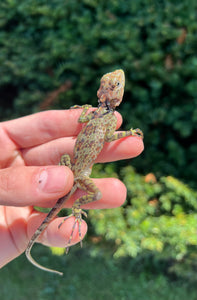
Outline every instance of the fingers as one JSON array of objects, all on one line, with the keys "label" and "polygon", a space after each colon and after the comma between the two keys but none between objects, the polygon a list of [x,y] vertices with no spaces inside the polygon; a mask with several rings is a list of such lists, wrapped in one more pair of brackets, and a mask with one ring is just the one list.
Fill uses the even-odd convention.
[{"label": "fingers", "polygon": [[0,246],[0,268],[16,257],[20,255],[25,249],[28,241],[27,237],[26,230],[27,221],[32,211],[31,207],[18,208],[20,207],[8,207],[0,206],[0,235],[1,239]]},{"label": "fingers", "polygon": [[[72,109],[70,110],[56,110],[46,111],[38,113],[17,119],[0,123],[2,128],[6,131],[11,140],[15,142],[19,148],[24,148],[31,147],[45,143],[49,141],[63,137],[67,137],[77,136],[83,126],[77,122],[81,113],[81,109]],[[117,122],[117,128],[121,125],[122,119],[119,113],[116,112]]]},{"label": "fingers", "polygon": [[[121,206],[124,202],[126,198],[127,191],[125,186],[119,179],[113,178],[103,178],[101,179],[92,179],[101,192],[102,194],[102,199],[99,200],[85,205],[81,206],[81,208],[88,209],[100,209],[115,208]],[[80,197],[85,194],[85,192],[81,190],[77,190],[74,195],[69,198],[66,202],[64,206],[66,208],[71,208],[75,200],[76,200]],[[54,206],[57,201],[58,198],[52,200],[44,201],[41,199],[37,204],[33,204],[42,207],[47,207],[49,208]]]},{"label": "fingers", "polygon": [[[67,194],[73,186],[73,174],[68,167],[60,166],[49,166],[47,167],[17,167],[0,170],[0,205],[24,207],[32,205],[44,207],[53,207],[57,200],[59,198]],[[103,196],[101,200],[84,206],[86,208],[110,208],[120,206],[125,201],[126,195],[126,189],[123,183],[117,179],[113,178],[109,178],[105,179],[95,179],[93,180],[100,190]],[[71,207],[74,201],[84,193],[82,191],[78,191],[66,202],[66,207]]]},{"label": "fingers", "polygon": [[[125,186],[119,179],[113,178],[104,178],[100,179],[93,179],[93,181],[97,187],[98,187],[102,194],[102,198],[100,200],[83,205],[81,208],[88,209],[100,209],[115,208],[120,206],[125,202],[126,198],[127,191]],[[81,196],[85,194],[82,190],[77,190],[77,192],[66,202],[66,206],[64,207],[71,208],[75,200],[79,198]]]},{"label": "fingers", "polygon": [[[72,159],[74,146],[77,138],[68,137],[66,138],[61,138],[33,148],[23,150],[22,155],[27,165],[40,165],[59,164],[60,158],[64,153],[69,154]],[[108,143],[105,143],[104,147],[97,159],[96,162],[107,162],[114,161],[136,157],[143,151],[144,147],[143,140],[138,137],[134,137],[130,137],[122,138],[122,139]]]},{"label": "fingers", "polygon": [[[45,245],[49,246],[60,247],[65,247],[69,240],[72,229],[75,219],[76,218],[72,217],[70,218],[69,218],[64,222],[60,228],[58,228],[58,225],[62,222],[64,218],[57,218],[52,221],[38,239],[38,242],[40,242]],[[40,213],[32,214],[28,221],[27,226],[27,232],[29,241],[36,230],[42,222],[46,216],[41,215]],[[74,231],[72,240],[70,245],[74,245],[80,241],[79,236],[78,228],[78,224],[77,224]],[[85,221],[83,219],[81,226],[81,231],[82,237],[83,239],[87,231],[87,225]]]},{"label": "fingers", "polygon": [[68,167],[60,166],[34,167],[26,167],[22,166],[20,167],[16,167],[8,168],[0,170],[0,205],[13,206],[17,206],[21,207],[31,205],[39,205],[40,203],[51,204],[51,202],[68,193],[72,187],[73,183],[73,174]]},{"label": "fingers", "polygon": [[[0,249],[0,268],[2,267],[25,251],[26,247],[32,236],[36,230],[40,225],[46,216],[45,214],[36,212],[32,213],[32,208],[28,207],[23,208],[19,207],[8,207],[0,206],[0,234],[1,238]],[[58,227],[59,223],[64,219],[62,218],[57,218],[50,223],[48,227],[39,238],[38,241],[48,246],[65,247],[68,242],[74,221],[73,217],[65,221],[59,230]],[[72,242],[72,245],[79,242],[78,226],[77,225],[74,231]],[[87,232],[87,226],[85,222],[86,221],[82,221],[81,228],[82,239]]]},{"label": "fingers", "polygon": [[108,143],[106,143],[103,150],[100,154],[97,159],[100,162],[108,162],[121,160],[126,159],[133,158],[141,154],[141,153],[144,149],[144,146],[142,138],[138,137],[131,136],[129,137],[123,138],[119,140]]},{"label": "fingers", "polygon": [[[83,206],[82,208],[88,209],[105,208],[110,208],[117,207],[123,204],[126,198],[126,189],[123,183],[116,179],[111,178],[103,180],[101,179],[94,180],[97,185],[101,189],[103,196],[101,200],[90,203]],[[75,220],[74,216],[66,220],[60,228],[57,226],[62,222],[64,218],[57,218],[52,221],[41,235],[38,240],[42,243],[48,246],[65,247],[69,240],[72,229]],[[47,215],[39,212],[34,212],[29,218],[27,224],[27,233],[29,240],[40,225]],[[73,237],[71,243],[71,245],[78,243],[79,241],[78,224],[74,231]],[[81,191],[79,191],[68,201],[66,206],[71,207],[75,200],[83,194]],[[87,231],[87,225],[85,221],[82,221],[81,230],[82,238],[84,237]]]},{"label": "fingers", "polygon": [[[1,239],[2,243],[0,243],[1,253],[0,265],[5,264],[22,253],[25,249],[29,240],[45,218],[46,214],[35,211],[30,207],[13,207],[15,206],[6,207],[0,206],[0,223]],[[94,180],[98,187],[101,189],[103,196],[101,200],[85,205],[84,208],[105,208],[116,207],[122,205],[126,197],[126,189],[123,183],[122,183],[117,179],[110,178],[108,179],[98,179]],[[65,246],[69,239],[74,221],[73,217],[66,220],[59,230],[58,226],[61,222],[63,218],[57,218],[50,223],[48,227],[43,233],[39,239],[39,241],[47,245],[54,246],[65,247]],[[79,243],[78,227],[77,225],[73,235],[72,244]],[[69,200],[68,204],[69,208],[75,200],[77,198],[83,193],[79,191]],[[87,231],[87,226],[84,220],[81,226],[82,239]]]}]

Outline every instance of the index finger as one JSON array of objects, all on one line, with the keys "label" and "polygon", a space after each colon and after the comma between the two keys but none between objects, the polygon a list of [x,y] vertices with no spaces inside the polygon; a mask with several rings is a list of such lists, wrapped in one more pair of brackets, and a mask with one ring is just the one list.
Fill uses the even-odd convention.
[{"label": "index finger", "polygon": [[[9,121],[2,122],[1,125],[11,139],[16,143],[18,147],[22,148],[26,148],[36,146],[50,141],[58,138],[65,137],[77,136],[81,130],[83,125],[77,122],[82,110],[80,109],[72,109],[70,110],[54,110],[41,112]],[[117,119],[117,128],[119,128],[122,122],[121,115],[117,112],[115,112]]]}]

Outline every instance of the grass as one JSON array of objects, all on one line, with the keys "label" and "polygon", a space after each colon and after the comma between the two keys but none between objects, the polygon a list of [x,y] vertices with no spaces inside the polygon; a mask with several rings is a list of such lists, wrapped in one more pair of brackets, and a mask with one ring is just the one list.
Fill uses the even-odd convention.
[{"label": "grass", "polygon": [[107,259],[101,255],[95,257],[91,257],[88,252],[88,248],[80,250],[71,250],[68,256],[53,256],[48,248],[38,245],[33,249],[33,256],[39,260],[39,262],[45,266],[51,267],[65,272],[63,277],[41,271],[30,264],[23,255],[4,267],[0,272],[1,299],[11,300],[15,299],[20,300],[30,300],[37,299],[41,300],[64,299],[69,300],[73,299],[78,300],[98,300],[102,299],[115,300],[167,300],[188,300],[197,300],[196,287],[185,283],[177,281],[171,282],[162,274],[157,276],[143,272],[136,274],[129,261],[126,263],[115,261],[111,258]]}]

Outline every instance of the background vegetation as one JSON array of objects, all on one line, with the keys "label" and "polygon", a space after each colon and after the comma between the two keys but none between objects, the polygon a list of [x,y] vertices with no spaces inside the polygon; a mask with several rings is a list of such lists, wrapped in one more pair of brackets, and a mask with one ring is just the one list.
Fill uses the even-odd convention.
[{"label": "background vegetation", "polygon": [[7,0],[0,3],[0,116],[1,120],[17,117],[45,109],[57,108],[57,109],[68,108],[72,105],[88,103],[93,105],[97,103],[96,93],[100,77],[105,73],[120,68],[124,69],[126,76],[126,87],[124,99],[120,109],[124,119],[124,128],[139,127],[144,131],[145,151],[140,157],[132,160],[104,166],[95,166],[93,176],[115,176],[124,181],[128,189],[128,199],[123,207],[113,210],[90,212],[90,236],[96,235],[99,242],[95,244],[94,253],[98,253],[108,240],[115,257],[136,257],[142,262],[149,260],[151,267],[153,263],[152,256],[157,262],[157,267],[161,268],[161,262],[167,266],[165,272],[174,274],[190,280],[196,280],[197,262],[197,199],[196,171],[197,167],[197,62],[196,45],[197,23],[197,5],[195,1],[113,0],[85,0],[81,1],[43,0]]},{"label": "background vegetation", "polygon": [[151,273],[136,270],[136,265],[130,260],[114,261],[112,258],[100,255],[95,257],[91,256],[91,253],[87,247],[81,250],[77,251],[73,248],[68,256],[54,257],[46,247],[39,245],[37,249],[33,249],[35,257],[40,256],[40,262],[45,265],[52,266],[65,272],[63,277],[55,276],[49,273],[44,273],[34,267],[27,262],[24,255],[18,258],[1,271],[0,279],[1,293],[1,298],[8,300],[18,299],[23,300],[27,299],[32,300],[36,299],[43,300],[63,299],[70,300],[74,299],[79,300],[104,300],[102,299],[117,300],[123,299],[134,300],[138,299],[147,300],[157,300],[158,298],[162,300],[185,300],[187,299],[196,300],[196,285],[192,286],[186,282],[175,281],[166,277],[160,272],[154,271],[154,265],[151,269]]}]

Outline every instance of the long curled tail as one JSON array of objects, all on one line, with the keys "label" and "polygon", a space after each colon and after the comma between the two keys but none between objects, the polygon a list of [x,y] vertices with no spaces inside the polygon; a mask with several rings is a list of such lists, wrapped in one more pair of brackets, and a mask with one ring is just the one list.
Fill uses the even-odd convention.
[{"label": "long curled tail", "polygon": [[26,249],[25,253],[27,258],[33,265],[42,270],[60,275],[61,275],[62,277],[63,273],[52,269],[47,268],[41,265],[35,261],[31,255],[31,250],[34,244],[40,235],[45,229],[51,221],[52,221],[62,208],[64,204],[76,190],[78,186],[74,185],[69,193],[63,197],[58,199],[58,200],[55,205],[50,211],[44,220],[33,235]]}]

